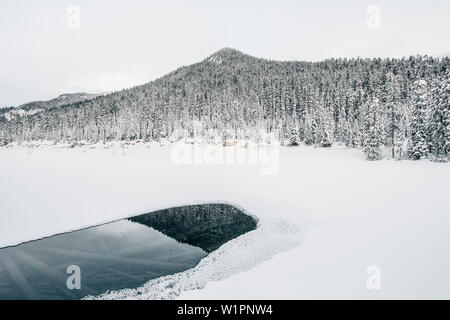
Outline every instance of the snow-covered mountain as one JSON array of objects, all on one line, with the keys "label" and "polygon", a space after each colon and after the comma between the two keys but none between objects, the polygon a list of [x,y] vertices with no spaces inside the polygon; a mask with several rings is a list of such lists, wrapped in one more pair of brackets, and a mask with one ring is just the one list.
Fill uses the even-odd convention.
[{"label": "snow-covered mountain", "polygon": [[23,104],[17,107],[20,109],[25,110],[38,109],[50,109],[54,107],[59,107],[59,106],[71,104],[92,99],[100,95],[98,94],[93,94],[87,93],[81,92],[83,93],[69,93],[63,94],[53,99],[45,101],[35,101]]},{"label": "snow-covered mountain", "polygon": [[[15,121],[0,121],[0,145],[14,141],[33,140],[68,141],[102,141],[135,140],[158,141],[199,140],[218,143],[241,140],[262,143],[278,142],[295,145],[301,142],[327,147],[335,143],[341,143],[353,147],[368,147],[366,153],[369,158],[377,158],[379,147],[383,145],[399,149],[398,154],[405,155],[404,147],[416,131],[434,131],[436,135],[426,133],[428,137],[419,139],[417,149],[422,157],[425,152],[422,147],[435,145],[436,152],[442,153],[450,147],[443,136],[450,136],[440,113],[449,114],[445,100],[438,97],[448,95],[447,87],[449,79],[450,59],[417,56],[399,59],[331,59],[320,62],[276,61],[256,58],[230,48],[224,48],[198,63],[181,68],[147,84],[90,99],[66,96],[52,102],[53,107],[43,107],[38,103],[31,104],[32,108],[44,110],[37,113],[15,118]],[[417,99],[423,99],[419,110],[415,110]],[[425,119],[434,119],[429,123],[425,123]],[[427,116],[433,112],[437,117]],[[425,91],[426,97],[421,96]]]},{"label": "snow-covered mountain", "polygon": [[64,105],[67,105],[92,99],[100,95],[99,94],[81,93],[74,93],[70,94],[63,94],[53,99],[45,101],[35,101],[23,104],[17,107],[13,107],[0,109],[0,117],[2,116],[9,121],[17,117],[30,116],[45,110],[47,110]]}]

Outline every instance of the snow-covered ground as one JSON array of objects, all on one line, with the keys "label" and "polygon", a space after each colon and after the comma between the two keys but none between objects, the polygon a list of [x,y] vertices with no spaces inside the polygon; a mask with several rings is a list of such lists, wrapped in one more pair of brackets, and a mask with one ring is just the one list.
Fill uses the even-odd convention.
[{"label": "snow-covered ground", "polygon": [[[63,232],[78,229],[177,205],[214,202],[233,203],[259,218],[260,228],[229,242],[207,257],[195,268],[180,274],[152,281],[142,288],[112,294],[106,298],[164,298],[207,299],[224,298],[241,299],[360,298],[379,299],[402,298],[450,298],[450,165],[421,161],[364,161],[361,151],[343,148],[321,149],[306,147],[271,149],[264,161],[224,164],[212,164],[204,158],[191,164],[181,161],[173,146],[141,145],[136,146],[103,148],[84,147],[71,149],[51,147],[29,148],[20,147],[0,148],[0,247],[6,246]],[[380,290],[369,290],[365,282],[371,276],[365,272],[374,264],[380,271]],[[273,170],[262,170],[270,166]]]}]

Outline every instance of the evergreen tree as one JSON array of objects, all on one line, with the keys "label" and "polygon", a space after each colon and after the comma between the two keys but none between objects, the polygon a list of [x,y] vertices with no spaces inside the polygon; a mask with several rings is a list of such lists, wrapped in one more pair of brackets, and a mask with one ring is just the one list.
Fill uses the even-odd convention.
[{"label": "evergreen tree", "polygon": [[313,116],[312,116],[308,111],[305,116],[305,126],[304,133],[305,137],[304,140],[305,144],[310,145],[315,143],[315,142],[316,123]]},{"label": "evergreen tree", "polygon": [[429,125],[431,152],[436,156],[448,156],[450,153],[450,74],[448,74],[446,78],[442,79],[433,90],[433,104],[431,111]]},{"label": "evergreen tree", "polygon": [[388,75],[387,91],[386,98],[387,124],[387,134],[389,143],[391,147],[391,152],[393,160],[396,158],[395,151],[401,148],[402,140],[401,127],[402,113],[402,106],[400,102],[400,90],[399,77],[392,74]]},{"label": "evergreen tree", "polygon": [[381,157],[381,151],[380,147],[381,145],[379,132],[376,127],[371,126],[366,134],[366,138],[364,142],[364,152],[367,160],[379,160]]},{"label": "evergreen tree", "polygon": [[381,104],[379,98],[373,98],[365,104],[364,109],[364,142],[363,149],[367,160],[379,160],[381,157],[381,147],[382,133],[380,129],[380,114]]},{"label": "evergreen tree", "polygon": [[299,144],[299,131],[297,127],[295,126],[291,128],[289,145],[292,146],[298,146]]},{"label": "evergreen tree", "polygon": [[333,133],[332,127],[331,120],[328,112],[322,108],[321,109],[319,116],[320,114],[320,119],[318,131],[318,137],[317,141],[321,147],[331,147],[333,143],[332,140],[332,131]]},{"label": "evergreen tree", "polygon": [[427,82],[424,80],[419,80],[414,83],[414,88],[412,100],[413,108],[411,127],[411,137],[409,143],[409,149],[408,151],[410,159],[417,160],[425,158],[429,155],[427,136],[427,115],[430,105]]},{"label": "evergreen tree", "polygon": [[298,125],[298,120],[297,118],[295,109],[291,112],[293,112],[290,134],[289,139],[289,145],[294,146],[298,146],[300,142],[299,130]]}]

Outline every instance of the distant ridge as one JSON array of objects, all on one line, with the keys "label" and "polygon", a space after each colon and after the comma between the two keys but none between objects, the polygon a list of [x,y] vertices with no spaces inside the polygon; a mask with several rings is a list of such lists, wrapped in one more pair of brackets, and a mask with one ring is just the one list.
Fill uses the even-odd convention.
[{"label": "distant ridge", "polygon": [[0,108],[0,115],[7,119],[9,121],[17,117],[21,117],[33,115],[41,112],[47,110],[65,105],[68,105],[85,101],[98,97],[101,94],[93,94],[87,93],[81,92],[83,93],[70,93],[62,94],[59,96],[50,100],[44,101],[35,101],[26,103],[16,107]]},{"label": "distant ridge", "polygon": [[42,109],[46,109],[72,103],[83,101],[97,97],[100,94],[93,94],[83,92],[79,93],[68,93],[62,94],[57,97],[50,100],[42,101],[34,101],[23,104],[18,106],[17,109],[22,109],[27,111],[31,109],[35,109],[37,108]]}]

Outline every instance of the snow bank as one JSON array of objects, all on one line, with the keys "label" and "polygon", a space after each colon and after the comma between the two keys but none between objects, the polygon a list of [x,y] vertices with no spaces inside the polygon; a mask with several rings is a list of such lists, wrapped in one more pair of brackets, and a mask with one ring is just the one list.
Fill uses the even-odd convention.
[{"label": "snow bank", "polygon": [[240,272],[244,272],[258,265],[263,262],[272,258],[275,254],[286,251],[300,244],[302,237],[301,229],[289,222],[280,219],[276,219],[271,221],[262,221],[257,229],[232,240],[207,256],[194,268],[184,272],[155,279],[136,289],[129,289],[118,291],[109,292],[97,297],[85,297],[88,299],[173,299],[178,297],[182,292],[201,289],[210,281],[220,281]]}]

